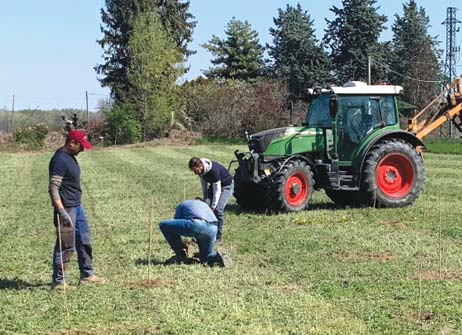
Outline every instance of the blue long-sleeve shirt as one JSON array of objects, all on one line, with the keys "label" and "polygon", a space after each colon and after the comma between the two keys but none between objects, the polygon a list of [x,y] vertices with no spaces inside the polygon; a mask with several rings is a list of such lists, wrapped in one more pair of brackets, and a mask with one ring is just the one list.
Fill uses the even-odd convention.
[{"label": "blue long-sleeve shirt", "polygon": [[199,200],[186,200],[177,206],[175,213],[174,219],[187,219],[185,220],[199,219],[204,220],[208,222],[216,222],[218,221],[215,215],[208,205],[204,202]]}]

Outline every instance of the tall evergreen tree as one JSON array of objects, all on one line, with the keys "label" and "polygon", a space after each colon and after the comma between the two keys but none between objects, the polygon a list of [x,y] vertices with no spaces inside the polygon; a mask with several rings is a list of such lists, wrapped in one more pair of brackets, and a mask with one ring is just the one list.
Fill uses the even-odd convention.
[{"label": "tall evergreen tree", "polygon": [[173,0],[105,0],[105,8],[101,9],[102,23],[101,30],[104,36],[98,42],[103,49],[104,63],[96,66],[95,69],[98,74],[102,76],[100,79],[101,84],[110,88],[112,94],[116,101],[123,102],[130,100],[126,93],[131,88],[127,76],[131,63],[131,56],[128,45],[133,28],[133,21],[139,14],[148,13],[158,13],[165,28],[173,38],[177,46],[186,57],[192,52],[187,50],[187,45],[191,40],[192,32],[196,22],[191,20],[195,18],[189,11],[189,1]]},{"label": "tall evergreen tree", "polygon": [[227,25],[225,32],[227,39],[221,39],[214,34],[209,42],[202,45],[216,57],[210,61],[216,66],[205,71],[206,76],[230,79],[238,79],[248,81],[254,80],[263,74],[264,70],[264,65],[263,56],[264,48],[260,45],[257,32],[252,30],[251,26],[247,21],[243,22],[233,18]]},{"label": "tall evergreen tree", "polygon": [[195,53],[195,51],[188,50],[187,46],[192,40],[193,31],[197,23],[198,22],[194,20],[195,18],[189,10],[190,5],[190,1],[168,0],[155,0],[156,4],[158,8],[158,12],[163,25],[172,37],[183,54],[187,56]]},{"label": "tall evergreen tree", "polygon": [[288,4],[285,10],[279,9],[277,18],[272,18],[276,28],[270,28],[270,33],[273,37],[273,46],[268,46],[270,55],[274,61],[272,68],[277,78],[281,79],[287,83],[290,92],[298,96],[304,88],[309,87],[316,83],[324,84],[329,78],[329,63],[327,55],[319,45],[315,35],[315,30],[313,26],[313,21],[308,13],[302,10],[301,4],[297,4],[296,8]]},{"label": "tall evergreen tree", "polygon": [[[343,8],[338,8],[334,5],[330,10],[337,16],[332,22],[326,19],[327,25],[323,41],[330,49],[330,59],[333,64],[334,70],[337,80],[341,83],[351,80],[367,80],[368,56],[383,61],[386,57],[385,50],[385,46],[379,43],[378,39],[381,33],[385,28],[386,16],[377,14],[378,8],[374,7],[376,0],[342,0]],[[372,81],[376,81],[383,78],[383,73],[378,73],[373,73]]]},{"label": "tall evergreen tree", "polygon": [[391,62],[391,69],[394,71],[389,74],[392,83],[404,86],[404,99],[420,108],[430,101],[440,90],[441,84],[437,82],[443,79],[441,63],[439,59],[441,52],[438,48],[438,42],[436,37],[431,37],[428,33],[429,23],[429,19],[422,7],[418,8],[415,0],[411,0],[403,4],[403,16],[395,15],[395,21],[392,27],[393,35],[392,45],[393,47],[393,59]]}]

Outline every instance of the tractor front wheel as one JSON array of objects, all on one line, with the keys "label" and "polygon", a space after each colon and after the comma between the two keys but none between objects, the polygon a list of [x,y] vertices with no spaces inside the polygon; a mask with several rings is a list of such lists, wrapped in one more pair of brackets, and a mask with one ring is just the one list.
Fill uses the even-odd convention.
[{"label": "tractor front wheel", "polygon": [[363,172],[361,187],[364,202],[369,205],[380,207],[400,207],[409,205],[419,196],[423,189],[424,177],[424,167],[422,158],[418,153],[415,148],[405,141],[396,139],[381,142],[373,147],[366,159]]},{"label": "tractor front wheel", "polygon": [[272,181],[267,190],[267,197],[270,208],[278,212],[291,212],[300,211],[307,208],[313,192],[314,181],[311,169],[304,160],[295,160],[287,163],[272,179]]}]

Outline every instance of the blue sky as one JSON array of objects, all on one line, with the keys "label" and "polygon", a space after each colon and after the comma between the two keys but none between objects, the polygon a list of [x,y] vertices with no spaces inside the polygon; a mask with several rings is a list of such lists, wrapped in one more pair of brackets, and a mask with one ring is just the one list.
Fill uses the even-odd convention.
[{"label": "blue sky", "polygon": [[[108,95],[108,90],[100,86],[93,68],[97,64],[102,62],[102,50],[96,42],[102,36],[100,32],[100,10],[104,3],[104,0],[16,0],[2,3],[0,14],[0,39],[2,46],[0,57],[0,107],[12,108],[12,95],[15,94],[15,109],[32,108],[48,109],[55,108],[85,108],[85,91],[89,91],[89,108],[94,111],[99,99]],[[341,0],[310,1],[254,0],[191,0],[191,11],[198,21],[190,48],[198,52],[189,59],[190,71],[183,80],[195,78],[210,66],[211,55],[200,46],[209,40],[213,34],[223,38],[226,25],[233,17],[242,21],[247,20],[258,33],[262,44],[272,42],[268,30],[273,24],[273,17],[277,15],[278,8],[285,8],[286,4],[295,5],[299,3],[308,11],[314,21],[318,39],[322,37],[325,26],[325,18],[333,19],[330,9],[333,5],[341,7]],[[431,23],[430,34],[439,37],[441,48],[445,49],[446,31],[441,23],[446,19],[446,7],[462,7],[459,0],[417,0],[418,5],[424,7]],[[388,29],[381,38],[387,40],[391,38],[390,27],[396,13],[402,14],[402,0],[379,0],[377,5],[381,7],[379,12],[389,17]],[[457,36],[458,46],[462,40],[462,31]],[[462,11],[458,10],[457,16],[462,22]]]}]

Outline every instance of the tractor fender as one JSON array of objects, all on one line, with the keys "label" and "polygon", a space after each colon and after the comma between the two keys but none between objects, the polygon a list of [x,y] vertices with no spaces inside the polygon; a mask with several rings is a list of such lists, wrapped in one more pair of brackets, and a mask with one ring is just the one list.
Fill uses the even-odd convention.
[{"label": "tractor fender", "polygon": [[300,159],[306,162],[310,167],[314,175],[315,183],[315,185],[318,184],[319,173],[317,168],[313,161],[308,157],[299,154],[295,154],[290,156],[286,158],[276,172],[279,172],[287,163],[296,159]]},{"label": "tractor fender", "polygon": [[402,130],[391,130],[386,132],[385,132],[378,136],[368,143],[368,145],[364,148],[363,153],[361,157],[361,162],[360,162],[358,174],[359,174],[359,185],[361,184],[362,174],[363,169],[366,158],[369,152],[374,145],[379,142],[383,140],[392,139],[401,139],[409,143],[415,147],[422,146],[420,147],[426,148],[422,141],[418,138],[412,133]]}]

